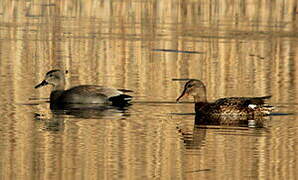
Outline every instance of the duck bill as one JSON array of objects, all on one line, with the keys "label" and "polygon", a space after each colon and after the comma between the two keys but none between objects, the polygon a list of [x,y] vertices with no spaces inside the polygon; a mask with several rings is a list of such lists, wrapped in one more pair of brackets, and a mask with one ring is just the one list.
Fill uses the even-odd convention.
[{"label": "duck bill", "polygon": [[180,99],[189,95],[187,91],[186,93],[186,89],[184,89],[180,96],[176,99],[176,102],[179,102]]},{"label": "duck bill", "polygon": [[44,80],[41,82],[41,83],[35,86],[35,89],[48,85],[48,82]]}]

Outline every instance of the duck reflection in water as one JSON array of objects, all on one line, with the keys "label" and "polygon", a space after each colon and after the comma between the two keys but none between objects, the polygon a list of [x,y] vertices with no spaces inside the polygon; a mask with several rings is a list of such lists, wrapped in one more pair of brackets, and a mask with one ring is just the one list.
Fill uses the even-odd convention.
[{"label": "duck reflection in water", "polygon": [[[248,120],[249,124],[241,123],[241,121],[236,125],[237,124],[230,125],[214,124],[209,124],[206,122],[211,122],[200,117],[196,115],[192,129],[187,128],[177,127],[178,130],[181,135],[185,148],[189,150],[199,150],[203,147],[205,146],[207,139],[206,141],[207,134],[216,134],[221,135],[219,134],[227,135],[231,134],[234,136],[238,136],[236,135],[242,136],[246,134],[249,135],[258,136],[259,131],[266,131],[266,128],[254,128],[257,127],[264,127],[266,121],[262,120]],[[267,116],[266,119],[270,118],[271,117]]]},{"label": "duck reflection in water", "polygon": [[43,114],[39,113],[35,113],[35,119],[37,123],[37,126],[40,126],[40,129],[47,131],[54,131],[52,132],[62,131],[64,128],[64,118],[62,117],[56,117],[54,114],[54,116],[50,118],[46,118]]},{"label": "duck reflection in water", "polygon": [[179,132],[182,136],[183,141],[186,148],[187,149],[199,149],[204,145],[206,136],[207,129],[206,128],[202,128],[198,125],[195,124],[192,131],[190,130],[185,129],[178,127],[177,128]]},{"label": "duck reflection in water", "polygon": [[69,105],[67,109],[53,109],[51,110],[52,114],[52,118],[46,118],[43,114],[39,113],[35,113],[35,120],[41,123],[42,123],[42,128],[43,130],[52,131],[61,131],[64,129],[64,125],[65,119],[78,119],[82,120],[87,119],[103,119],[107,118],[112,119],[116,118],[117,119],[125,119],[130,115],[128,111],[127,112],[128,108],[123,108],[108,106],[104,106],[93,108],[89,107],[91,106],[86,107],[82,107],[82,105],[78,106],[74,104],[70,105]]},{"label": "duck reflection in water", "polygon": [[254,124],[259,127],[264,125],[264,121],[269,118],[266,118],[274,108],[274,107],[265,104],[265,100],[269,99],[272,96],[252,97],[235,97],[223,98],[219,99],[214,102],[208,102],[206,95],[206,88],[203,82],[197,79],[193,79],[188,81],[185,85],[183,90],[181,94],[176,101],[179,102],[181,98],[189,95],[193,97],[195,104],[196,120],[196,124],[224,125],[245,125]]},{"label": "duck reflection in water", "polygon": [[101,119],[107,117],[119,117],[123,116],[124,117],[129,116],[128,111],[127,113],[128,108],[127,107],[123,107],[103,106],[99,106],[93,107],[89,105],[87,106],[85,106],[81,104],[70,104],[66,107],[65,105],[64,108],[65,109],[55,109],[51,111],[56,115],[62,116],[65,115],[69,115],[73,117],[87,119],[91,119],[89,118],[96,119]]}]

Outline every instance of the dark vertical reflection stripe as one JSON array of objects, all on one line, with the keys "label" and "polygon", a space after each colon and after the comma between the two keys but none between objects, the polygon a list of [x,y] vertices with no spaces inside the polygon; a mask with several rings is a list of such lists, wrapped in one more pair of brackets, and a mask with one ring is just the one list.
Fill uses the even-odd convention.
[{"label": "dark vertical reflection stripe", "polygon": [[[17,1],[3,0],[0,6],[0,135],[0,179],[171,179],[241,179],[249,177],[255,179],[294,179],[297,175],[297,115],[297,60],[297,2],[293,1],[237,0],[232,2],[225,0],[200,1],[140,0],[112,1],[81,0],[75,1],[46,1],[37,0]],[[273,116],[266,129],[224,130],[213,128],[199,129],[193,128],[193,103],[172,104],[180,92],[185,82],[171,79],[201,78],[206,84],[210,101],[227,96],[251,96],[274,95],[270,102],[278,106],[277,115],[292,113],[292,116]],[[84,112],[65,115],[55,114],[49,110],[48,104],[41,99],[49,96],[50,88],[37,90],[33,88],[43,77],[46,71],[54,68],[66,69],[70,72],[67,76],[67,87],[80,84],[97,84],[132,90],[137,103],[126,112]],[[182,126],[184,134],[177,130],[177,124]]]}]

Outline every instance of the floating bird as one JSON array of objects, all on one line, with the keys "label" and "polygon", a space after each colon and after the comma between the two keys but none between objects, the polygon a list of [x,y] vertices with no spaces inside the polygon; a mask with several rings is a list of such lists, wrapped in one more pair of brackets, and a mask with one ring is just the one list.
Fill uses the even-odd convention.
[{"label": "floating bird", "polygon": [[109,105],[122,107],[125,106],[130,105],[130,101],[132,100],[132,96],[124,94],[124,92],[131,92],[133,91],[122,89],[116,89],[102,86],[94,85],[85,85],[75,86],[69,89],[65,90],[65,75],[68,71],[56,70],[52,70],[46,73],[44,80],[42,82],[35,86],[35,88],[39,88],[48,85],[52,85],[52,90],[50,95],[50,99],[51,109],[62,108],[66,105],[73,104],[88,104],[97,105]]},{"label": "floating bird", "polygon": [[178,102],[183,97],[190,95],[194,97],[196,115],[196,119],[200,119],[200,123],[213,124],[237,124],[245,122],[247,124],[248,120],[257,119],[262,121],[261,117],[269,115],[274,108],[274,107],[265,104],[265,100],[270,98],[272,96],[252,97],[235,97],[221,98],[213,102],[208,102],[206,95],[206,87],[202,81],[194,79],[187,81],[184,87],[183,91],[176,101]]}]

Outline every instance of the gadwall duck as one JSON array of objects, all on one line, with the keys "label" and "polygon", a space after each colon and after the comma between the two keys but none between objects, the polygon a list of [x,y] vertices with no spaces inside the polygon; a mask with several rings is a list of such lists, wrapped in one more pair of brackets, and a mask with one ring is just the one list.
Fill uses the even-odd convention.
[{"label": "gadwall duck", "polygon": [[260,117],[264,116],[269,115],[273,108],[272,106],[265,105],[264,102],[265,100],[270,98],[272,96],[254,97],[237,97],[221,98],[213,102],[208,102],[206,96],[206,88],[203,82],[199,80],[193,79],[187,82],[184,87],[183,91],[176,101],[178,102],[181,98],[189,95],[193,96],[195,104],[195,109],[197,118],[204,122],[200,123],[213,124],[237,124],[241,121],[247,121],[252,119],[256,119],[260,120],[259,116]]},{"label": "gadwall duck", "polygon": [[117,89],[106,87],[95,85],[82,85],[73,87],[69,89],[65,90],[65,74],[68,71],[56,70],[52,70],[47,72],[43,81],[39,84],[34,87],[39,88],[48,85],[52,85],[52,90],[50,96],[50,100],[51,108],[61,108],[66,107],[63,105],[70,104],[94,104],[105,105],[120,106],[122,107],[128,105],[132,98],[131,96],[124,94],[124,92],[133,92],[129,90]]}]

